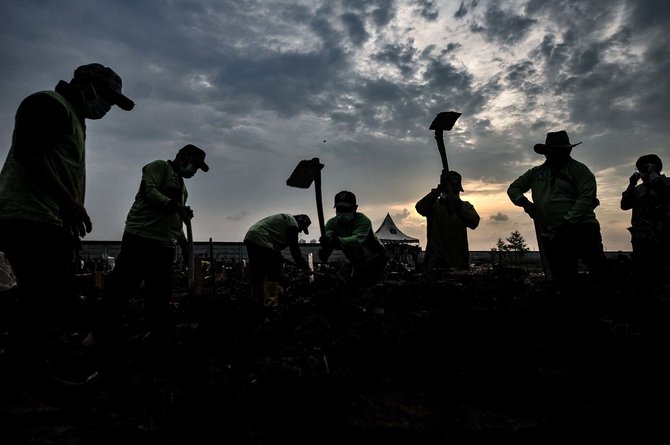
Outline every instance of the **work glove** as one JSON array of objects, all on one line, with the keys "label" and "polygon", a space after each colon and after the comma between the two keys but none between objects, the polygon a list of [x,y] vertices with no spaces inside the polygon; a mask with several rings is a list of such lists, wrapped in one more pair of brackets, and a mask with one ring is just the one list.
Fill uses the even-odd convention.
[{"label": "work glove", "polygon": [[537,210],[536,205],[524,197],[520,204],[526,213],[533,219],[534,219],[537,213]]}]

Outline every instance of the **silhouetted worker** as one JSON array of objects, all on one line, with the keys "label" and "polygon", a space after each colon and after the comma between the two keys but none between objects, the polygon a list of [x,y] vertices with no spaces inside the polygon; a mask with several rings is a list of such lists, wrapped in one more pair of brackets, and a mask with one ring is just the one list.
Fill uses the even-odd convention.
[{"label": "silhouetted worker", "polygon": [[321,248],[318,253],[322,262],[326,263],[334,249],[342,250],[352,266],[351,282],[355,284],[364,286],[373,285],[383,278],[386,266],[387,256],[383,245],[375,235],[369,217],[357,211],[358,207],[355,194],[345,190],[335,194],[334,205],[336,216],[327,221],[325,228],[325,235],[320,238]]},{"label": "silhouetted worker", "polygon": [[[532,168],[519,177],[509,186],[507,193],[511,201],[516,205],[522,207],[529,216],[539,221],[542,231],[542,243],[538,239],[539,244],[543,245],[553,279],[559,282],[570,282],[576,278],[578,271],[578,259],[582,260],[593,277],[602,280],[606,267],[606,259],[604,255],[600,227],[593,209],[599,204],[596,195],[597,189],[595,176],[584,164],[573,159],[570,155],[572,148],[582,143],[571,144],[566,131],[548,132],[545,144],[536,144],[534,148],[535,152],[545,156],[546,160],[543,164]],[[523,194],[532,189],[532,203]]]},{"label": "silhouetted worker", "polygon": [[415,208],[419,214],[427,218],[427,245],[424,263],[426,269],[443,268],[447,269],[451,268],[465,270],[469,269],[469,250],[467,234],[467,229],[477,229],[480,218],[473,205],[460,199],[460,192],[463,191],[461,175],[455,171],[443,172],[438,186],[416,203]]},{"label": "silhouetted worker", "polygon": [[196,146],[189,144],[181,148],[173,160],[156,160],[142,167],[142,179],[132,207],[127,215],[120,253],[108,281],[105,297],[105,306],[111,313],[113,324],[127,307],[129,297],[139,289],[140,285],[144,280],[144,321],[151,331],[163,332],[168,326],[169,302],[172,292],[173,267],[177,242],[182,246],[182,251],[186,251],[186,241],[182,226],[193,218],[193,213],[186,203],[188,195],[184,180],[194,177],[198,169],[207,172],[210,168],[205,162],[205,152]]},{"label": "silhouetted worker", "polygon": [[[630,177],[629,186],[622,194],[621,205],[622,210],[632,209],[631,226],[629,230],[631,234],[631,242],[633,249],[633,264],[635,276],[642,285],[652,285],[660,282],[664,269],[670,265],[670,256],[668,252],[670,245],[670,179],[661,173],[663,165],[661,159],[655,154],[649,154],[640,157],[635,164],[637,171]],[[642,183],[637,185],[641,178]]]},{"label": "silhouetted worker", "polygon": [[[122,93],[122,80],[111,68],[95,63],[77,67],[71,82],[60,80],[53,91],[43,91],[32,94],[22,101],[16,113],[12,144],[0,175],[0,250],[4,251],[17,278],[19,307],[10,352],[22,354],[18,359],[25,368],[20,372],[24,377],[43,372],[47,328],[55,323],[61,324],[75,312],[78,296],[75,284],[75,254],[80,238],[92,230],[92,222],[84,206],[86,168],[85,163],[86,119],[102,119],[114,104],[126,111],[133,109],[134,103]],[[45,254],[48,258],[48,265],[41,262]]]},{"label": "silhouetted worker", "polygon": [[278,301],[278,284],[281,273],[281,264],[285,261],[281,251],[288,247],[296,266],[302,269],[308,269],[307,261],[303,257],[299,245],[298,236],[299,232],[309,233],[308,228],[311,223],[310,217],[303,214],[293,215],[285,213],[280,213],[263,218],[251,226],[243,239],[247,249],[251,274],[252,287],[251,294],[252,302],[261,306],[265,304],[276,305]]}]

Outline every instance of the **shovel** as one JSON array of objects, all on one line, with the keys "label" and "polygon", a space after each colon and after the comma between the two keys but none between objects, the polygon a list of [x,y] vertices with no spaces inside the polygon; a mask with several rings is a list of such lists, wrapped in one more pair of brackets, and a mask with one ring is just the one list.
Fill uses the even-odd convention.
[{"label": "shovel", "polygon": [[436,140],[444,171],[448,172],[449,169],[443,135],[443,131],[450,131],[453,127],[456,121],[461,115],[461,113],[451,111],[438,113],[430,125],[429,129],[434,130],[435,138]]},{"label": "shovel", "polygon": [[195,265],[194,257],[193,238],[191,220],[190,218],[183,222],[186,224],[187,233],[188,253],[187,251],[188,259],[188,286],[189,290],[194,290],[195,281],[194,274],[194,263]]},{"label": "shovel", "polygon": [[325,224],[323,212],[321,189],[321,171],[325,165],[320,163],[319,158],[312,158],[314,159],[300,161],[292,173],[290,177],[286,180],[286,184],[291,187],[301,188],[306,189],[310,187],[313,181],[315,187],[316,201],[321,237],[325,235]]}]

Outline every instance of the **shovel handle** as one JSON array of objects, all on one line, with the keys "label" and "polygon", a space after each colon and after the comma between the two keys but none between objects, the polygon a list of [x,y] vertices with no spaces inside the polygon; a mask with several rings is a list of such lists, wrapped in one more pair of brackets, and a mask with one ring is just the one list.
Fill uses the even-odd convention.
[{"label": "shovel handle", "polygon": [[322,197],[321,188],[321,176],[320,171],[316,176],[314,180],[314,184],[316,199],[316,203],[319,222],[319,226],[321,237],[325,236],[325,223],[323,211]]},{"label": "shovel handle", "polygon": [[193,242],[193,238],[191,221],[189,218],[185,223],[187,231],[188,253],[188,268],[189,266],[188,275],[188,285],[189,289],[193,289],[195,284],[194,273],[194,268],[195,260],[194,262]]},{"label": "shovel handle", "polygon": [[439,153],[441,158],[443,169],[448,172],[449,170],[448,162],[446,153],[446,149],[443,136],[443,130],[435,130],[435,138],[438,148]]}]

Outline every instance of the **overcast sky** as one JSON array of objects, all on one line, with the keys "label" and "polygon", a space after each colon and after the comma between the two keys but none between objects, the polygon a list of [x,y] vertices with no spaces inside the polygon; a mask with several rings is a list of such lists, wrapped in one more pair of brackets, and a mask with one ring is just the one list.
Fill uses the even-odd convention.
[{"label": "overcast sky", "polygon": [[3,72],[0,87],[0,158],[4,160],[10,145],[15,111],[22,99],[35,91],[53,89],[59,79],[69,81],[76,66],[97,61],[112,68],[123,77],[123,91],[137,103],[134,110],[126,113],[115,107],[102,121],[87,121],[87,209],[93,220],[92,240],[120,240],[126,215],[139,185],[142,166],[155,159],[172,159],[179,148],[189,142],[205,149],[211,170],[187,180],[195,240],[241,241],[250,224],[267,215],[282,212],[309,214],[314,222],[307,240],[319,238],[314,191],[287,187],[285,181],[300,160],[318,157],[325,165],[322,174],[325,217],[332,217],[333,194],[345,188],[357,194],[360,209],[378,227],[388,211],[403,232],[425,241],[425,220],[413,210],[416,202],[437,184],[442,167],[430,124],[437,112],[452,110],[463,113],[451,132],[444,132],[450,167],[464,175],[463,199],[472,202],[482,218],[479,228],[469,232],[471,250],[487,250],[518,228],[533,249],[537,248],[531,220],[508,200],[505,191],[510,182],[545,159],[532,151],[549,131],[566,130],[572,142],[584,142],[571,153],[595,172],[601,206],[596,210],[607,250],[630,250],[628,231],[630,213],[619,210],[619,200],[640,154],[656,153],[670,166],[670,3],[666,0],[495,1],[381,0],[193,0],[189,1],[35,0],[6,0],[0,3],[0,66]]}]

